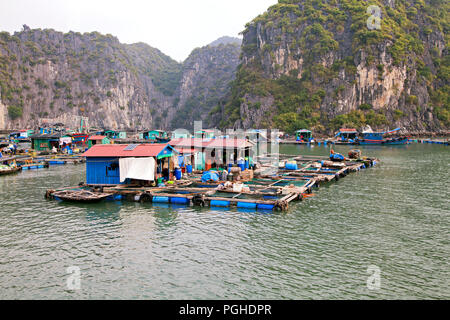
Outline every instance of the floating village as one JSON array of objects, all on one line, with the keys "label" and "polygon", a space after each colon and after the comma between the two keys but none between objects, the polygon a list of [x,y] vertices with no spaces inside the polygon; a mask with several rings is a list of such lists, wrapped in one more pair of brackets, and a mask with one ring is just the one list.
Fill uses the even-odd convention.
[{"label": "floating village", "polygon": [[[23,130],[4,134],[0,141],[0,175],[15,174],[27,170],[35,170],[70,164],[82,164],[86,166],[86,178],[76,186],[68,186],[62,189],[47,189],[45,198],[58,201],[77,202],[124,201],[160,203],[189,206],[208,207],[234,207],[253,210],[286,211],[292,203],[312,197],[319,186],[345,177],[349,174],[376,166],[381,160],[363,154],[356,145],[398,145],[412,143],[435,143],[448,145],[448,140],[415,140],[398,134],[399,129],[383,132],[368,131],[359,133],[356,129],[342,128],[330,139],[316,139],[310,130],[300,129],[292,137],[283,133],[267,134],[267,130],[252,130],[239,134],[219,135],[217,130],[200,130],[190,133],[184,130],[169,133],[162,130],[148,130],[137,133],[120,132],[113,130],[70,130],[59,124],[35,130]],[[273,150],[261,152],[261,146],[275,144],[314,144],[328,146],[323,156],[291,155],[277,153]],[[333,145],[349,145],[349,154],[340,154],[333,150]]]}]

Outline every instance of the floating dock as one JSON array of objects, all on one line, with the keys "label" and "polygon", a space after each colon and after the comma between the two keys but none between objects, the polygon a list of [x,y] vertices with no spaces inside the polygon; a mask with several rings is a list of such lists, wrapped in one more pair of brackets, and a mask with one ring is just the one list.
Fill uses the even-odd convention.
[{"label": "floating dock", "polygon": [[276,167],[268,161],[269,157],[262,157],[257,160],[262,164],[258,174],[248,180],[240,181],[217,181],[213,183],[205,182],[199,183],[198,178],[194,174],[191,179],[177,181],[172,185],[161,187],[143,187],[128,185],[88,185],[82,184],[76,187],[57,190],[47,190],[46,198],[66,201],[89,202],[105,200],[159,203],[188,206],[225,208],[234,207],[241,209],[256,210],[284,211],[288,210],[290,203],[310,197],[314,188],[318,188],[322,183],[326,183],[340,179],[351,173],[375,166],[380,160],[373,158],[362,158],[355,160],[347,159],[341,162],[333,162],[327,157],[288,155],[275,155],[282,159],[283,164]]}]

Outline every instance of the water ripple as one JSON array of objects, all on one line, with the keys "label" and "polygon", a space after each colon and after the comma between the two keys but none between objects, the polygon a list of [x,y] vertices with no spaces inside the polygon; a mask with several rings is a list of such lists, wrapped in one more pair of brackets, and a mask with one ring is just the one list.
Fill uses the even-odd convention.
[{"label": "water ripple", "polygon": [[[351,175],[333,184],[322,186],[315,197],[291,207],[287,213],[267,213],[143,204],[109,202],[91,205],[59,203],[43,199],[45,189],[76,185],[83,180],[84,166],[58,167],[0,178],[1,213],[0,218],[0,298],[21,299],[304,299],[450,299],[449,282],[449,176],[448,147],[412,145],[398,148],[366,148],[365,152],[380,157],[383,161],[380,166]],[[81,267],[82,291],[71,291],[66,288],[68,266]],[[366,286],[368,265],[378,265],[381,270],[381,290],[369,291]],[[303,153],[323,154],[325,150],[287,147],[283,151],[291,154],[299,150]],[[337,147],[338,151],[346,152],[345,147]]]}]

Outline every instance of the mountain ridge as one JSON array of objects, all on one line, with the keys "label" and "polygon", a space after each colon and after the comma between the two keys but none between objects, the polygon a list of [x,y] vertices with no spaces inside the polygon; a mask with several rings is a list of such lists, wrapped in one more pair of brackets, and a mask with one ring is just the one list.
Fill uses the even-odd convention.
[{"label": "mountain ridge", "polygon": [[[31,29],[25,25],[22,32],[16,32],[12,35],[7,32],[0,32],[0,128],[9,129],[39,126],[42,122],[64,123],[68,126],[75,127],[79,124],[81,118],[89,118],[90,126],[118,129],[137,130],[148,128],[170,129],[175,107],[183,110],[186,106],[178,104],[181,96],[189,97],[197,88],[197,83],[191,83],[193,87],[182,87],[182,79],[186,80],[187,69],[185,64],[190,62],[189,57],[183,63],[179,63],[159,50],[144,43],[122,44],[116,37],[95,32],[85,33],[72,32],[64,33],[49,29]],[[216,52],[227,52],[233,45],[218,43],[226,41],[231,42],[233,37],[217,39],[213,50],[208,46],[195,49],[191,55],[204,50],[212,50]],[[219,67],[227,68],[226,61],[215,61]],[[206,109],[215,107],[209,104]]]},{"label": "mountain ridge", "polygon": [[[247,25],[243,33],[242,55],[236,78],[221,108],[211,116],[220,128],[276,127],[292,132],[297,128],[307,127],[319,132],[331,132],[342,126],[361,127],[368,124],[376,128],[399,126],[411,131],[438,131],[450,127],[449,79],[450,61],[448,54],[449,3],[444,1],[387,0],[383,1],[332,0],[326,1],[303,0],[281,0]],[[379,28],[369,28],[369,23],[374,24],[373,15],[376,11],[381,17]]]}]

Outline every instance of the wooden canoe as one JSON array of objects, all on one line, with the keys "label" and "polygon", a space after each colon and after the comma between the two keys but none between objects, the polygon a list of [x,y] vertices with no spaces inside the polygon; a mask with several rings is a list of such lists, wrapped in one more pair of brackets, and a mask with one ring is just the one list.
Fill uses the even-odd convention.
[{"label": "wooden canoe", "polygon": [[86,202],[90,203],[94,202],[98,202],[105,199],[112,194],[92,192],[85,190],[65,190],[63,191],[58,191],[53,193],[52,196],[57,200],[69,201],[74,202]]}]

